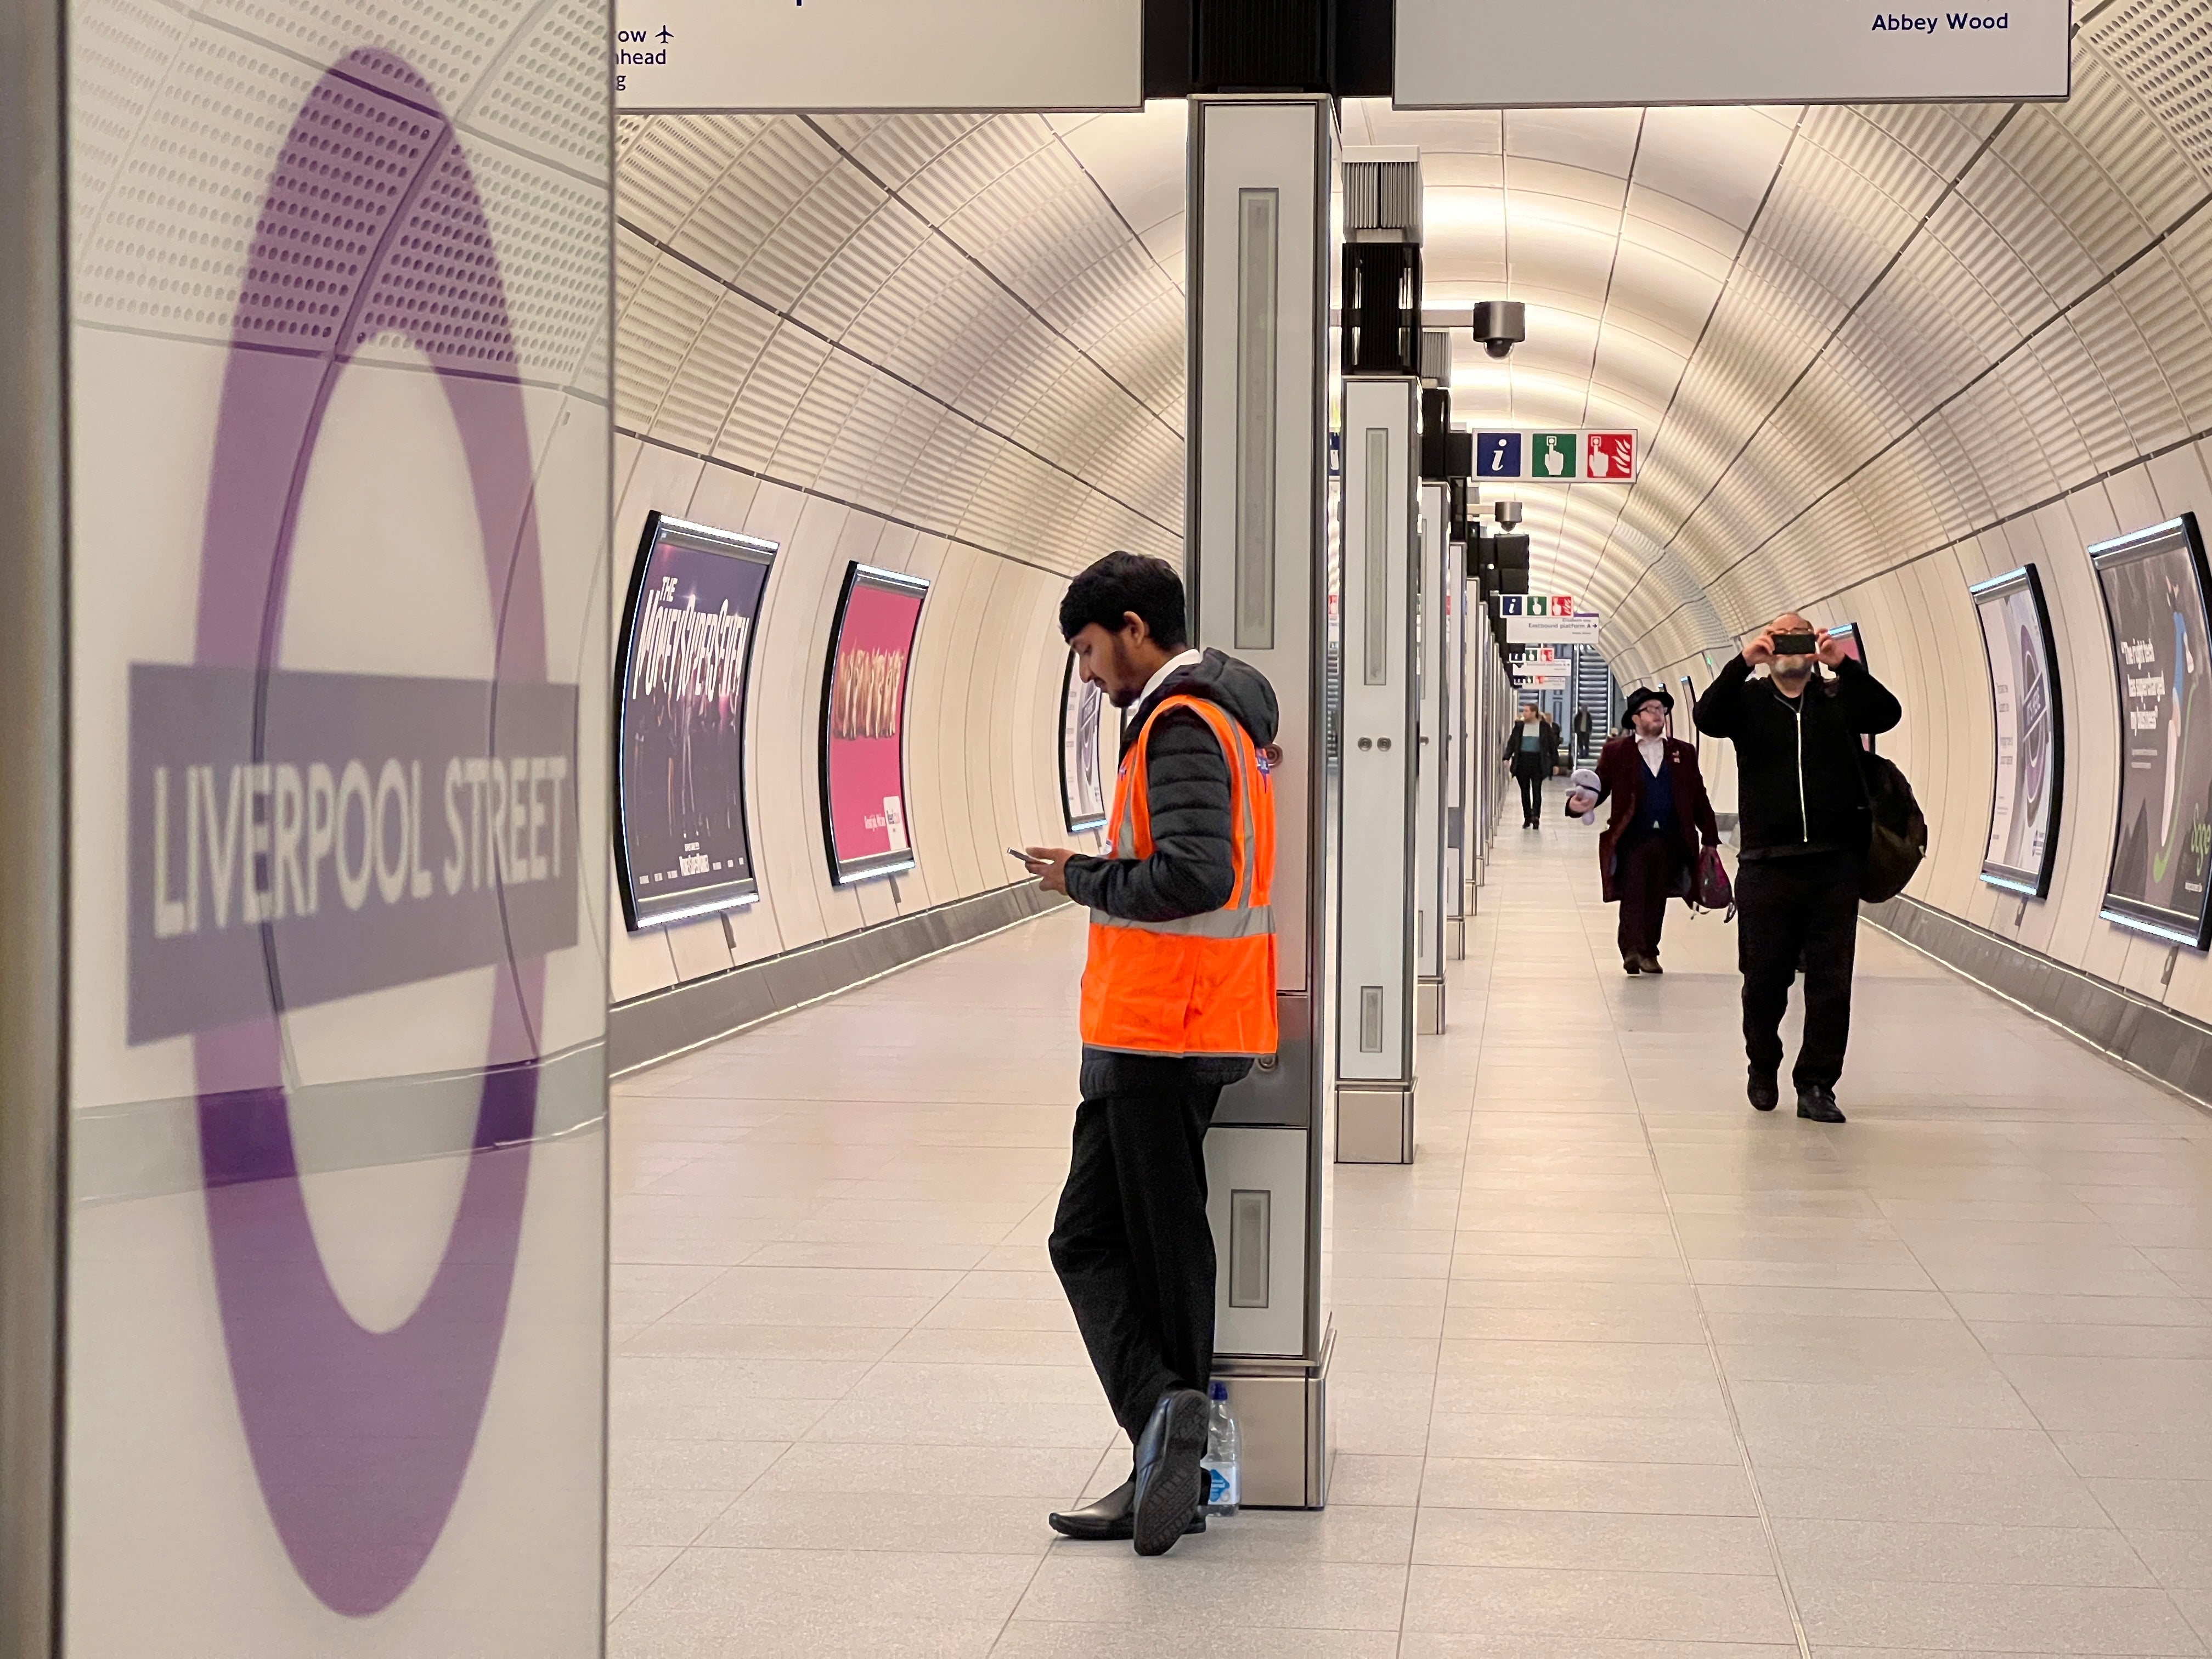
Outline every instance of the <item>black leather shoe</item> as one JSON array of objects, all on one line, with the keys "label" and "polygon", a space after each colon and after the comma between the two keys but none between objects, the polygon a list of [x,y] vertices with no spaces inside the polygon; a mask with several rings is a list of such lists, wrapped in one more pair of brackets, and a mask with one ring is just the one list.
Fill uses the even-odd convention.
[{"label": "black leather shoe", "polygon": [[1748,1098],[1753,1107],[1761,1112],[1770,1112],[1777,1109],[1779,1101],[1778,1081],[1773,1074],[1762,1074],[1753,1070],[1749,1075],[1747,1085]]},{"label": "black leather shoe", "polygon": [[1656,955],[1646,955],[1641,958],[1641,966],[1643,973],[1649,975],[1662,975],[1664,970]]},{"label": "black leather shoe", "polygon": [[1643,970],[1640,959],[1634,956],[1623,957],[1623,968],[1625,974],[1630,976],[1639,976]]},{"label": "black leather shoe", "polygon": [[1136,1448],[1131,1534],[1136,1553],[1146,1557],[1164,1554],[1201,1512],[1203,1473],[1200,1466],[1207,1443],[1210,1407],[1206,1395],[1186,1388],[1170,1391],[1159,1401]]},{"label": "black leather shoe", "polygon": [[[1048,1516],[1049,1525],[1061,1535],[1082,1541],[1128,1541],[1133,1536],[1133,1513],[1135,1483],[1133,1478],[1093,1503],[1073,1511],[1052,1513]],[[1184,1534],[1203,1534],[1206,1528],[1206,1518],[1202,1510],[1193,1517]]]},{"label": "black leather shoe", "polygon": [[1846,1121],[1846,1118],[1838,1107],[1832,1091],[1822,1086],[1799,1087],[1797,1113],[1800,1118],[1824,1123],[1841,1124]]}]

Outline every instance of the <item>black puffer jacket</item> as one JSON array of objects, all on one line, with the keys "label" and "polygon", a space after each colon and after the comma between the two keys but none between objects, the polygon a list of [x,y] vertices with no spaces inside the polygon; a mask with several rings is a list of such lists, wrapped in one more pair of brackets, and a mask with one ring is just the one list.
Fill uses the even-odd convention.
[{"label": "black puffer jacket", "polygon": [[1868,836],[1869,814],[1860,761],[1860,737],[1887,732],[1902,720],[1897,699],[1856,661],[1847,658],[1830,676],[1814,676],[1795,704],[1737,656],[1723,665],[1694,708],[1695,726],[1706,735],[1735,742],[1738,769],[1740,842],[1744,858],[1755,859],[1808,850],[1863,850]]},{"label": "black puffer jacket", "polygon": [[[1068,893],[1079,904],[1135,921],[1171,921],[1217,910],[1232,896],[1236,876],[1232,845],[1231,777],[1227,758],[1204,720],[1185,709],[1162,715],[1146,749],[1146,785],[1153,852],[1146,860],[1072,857],[1066,868]],[[1266,678],[1248,665],[1209,647],[1200,662],[1175,672],[1130,713],[1123,749],[1133,744],[1159,701],[1181,694],[1215,703],[1239,722],[1258,746],[1271,744],[1278,732],[1277,700]],[[1232,1082],[1250,1068],[1246,1060],[1159,1060],[1086,1048],[1081,1073],[1085,1097],[1164,1085],[1199,1072],[1206,1081]]]}]

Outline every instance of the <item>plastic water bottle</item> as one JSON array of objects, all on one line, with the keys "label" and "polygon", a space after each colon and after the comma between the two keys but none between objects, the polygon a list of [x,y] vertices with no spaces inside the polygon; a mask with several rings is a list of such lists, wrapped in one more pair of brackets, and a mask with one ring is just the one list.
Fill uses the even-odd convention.
[{"label": "plastic water bottle", "polygon": [[1200,1465],[1208,1482],[1205,1511],[1210,1516],[1234,1516],[1239,1507],[1239,1431],[1228,1403],[1227,1383],[1214,1380],[1209,1387],[1211,1402],[1207,1447]]}]

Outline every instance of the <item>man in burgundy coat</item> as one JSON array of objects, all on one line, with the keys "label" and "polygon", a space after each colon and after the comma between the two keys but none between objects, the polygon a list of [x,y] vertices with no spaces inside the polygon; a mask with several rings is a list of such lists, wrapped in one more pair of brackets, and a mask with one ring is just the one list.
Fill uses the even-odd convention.
[{"label": "man in burgundy coat", "polygon": [[1599,792],[1573,791],[1566,801],[1569,816],[1580,816],[1609,798],[1613,811],[1599,842],[1604,898],[1620,904],[1618,939],[1625,970],[1630,975],[1662,973],[1658,953],[1667,901],[1692,892],[1701,847],[1718,845],[1718,831],[1693,745],[1666,735],[1674,700],[1664,690],[1640,688],[1626,699],[1621,731],[1606,743],[1596,764]]}]

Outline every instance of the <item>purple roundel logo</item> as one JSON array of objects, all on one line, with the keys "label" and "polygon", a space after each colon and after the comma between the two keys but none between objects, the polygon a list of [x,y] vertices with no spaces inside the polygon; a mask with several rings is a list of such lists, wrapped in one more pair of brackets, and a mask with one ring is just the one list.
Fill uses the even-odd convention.
[{"label": "purple roundel logo", "polygon": [[[299,1575],[327,1607],[358,1617],[386,1608],[416,1579],[444,1528],[472,1457],[507,1320],[537,1124],[547,953],[576,940],[575,687],[550,684],[531,443],[500,264],[475,179],[453,126],[419,74],[394,53],[364,48],[324,72],[297,112],[259,204],[222,389],[204,536],[194,665],[137,665],[131,680],[131,1039],[192,1035],[206,1217],[224,1336],[246,1437],[269,1515]],[[466,459],[495,635],[491,679],[449,679],[287,671],[277,665],[301,499],[335,384],[363,349],[398,337],[429,360]],[[461,1199],[435,1274],[410,1318],[387,1332],[364,1329],[342,1305],[313,1236],[289,1114],[283,1019],[289,1010],[469,969],[489,968],[497,986]],[[386,1109],[397,1081],[360,1085],[359,1112]]]}]

